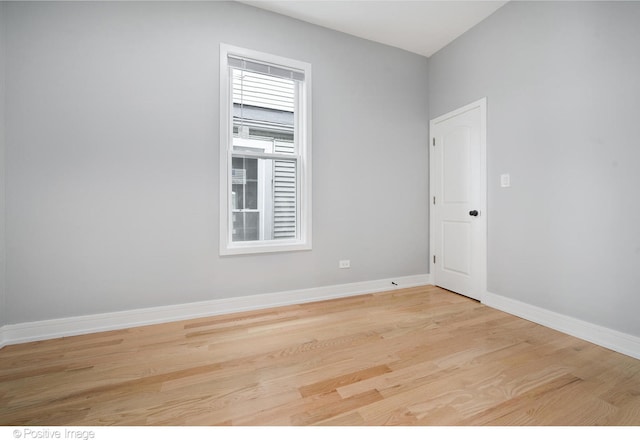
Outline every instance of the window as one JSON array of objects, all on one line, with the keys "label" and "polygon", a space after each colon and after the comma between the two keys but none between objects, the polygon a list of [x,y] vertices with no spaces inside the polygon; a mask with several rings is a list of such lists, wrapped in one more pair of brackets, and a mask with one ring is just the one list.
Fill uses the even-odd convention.
[{"label": "window", "polygon": [[221,141],[220,146],[220,251],[222,255],[249,253],[302,250],[311,248],[311,95],[311,73],[310,64],[222,44],[220,52]]}]

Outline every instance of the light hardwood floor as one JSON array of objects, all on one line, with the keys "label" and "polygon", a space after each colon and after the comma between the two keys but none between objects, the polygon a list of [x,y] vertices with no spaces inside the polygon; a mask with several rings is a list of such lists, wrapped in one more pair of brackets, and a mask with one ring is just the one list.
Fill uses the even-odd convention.
[{"label": "light hardwood floor", "polygon": [[10,425],[640,425],[640,361],[503,313],[437,287],[422,287],[314,303],[9,346],[0,350],[0,425]]}]

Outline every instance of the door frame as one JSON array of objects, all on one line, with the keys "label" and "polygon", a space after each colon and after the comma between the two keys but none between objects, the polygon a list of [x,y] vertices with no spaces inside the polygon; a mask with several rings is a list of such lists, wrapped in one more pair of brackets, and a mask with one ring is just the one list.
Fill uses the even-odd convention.
[{"label": "door frame", "polygon": [[430,254],[429,261],[431,284],[437,285],[433,259],[435,252],[435,214],[438,204],[433,205],[436,173],[433,160],[435,140],[433,135],[435,125],[446,120],[476,108],[480,110],[480,158],[481,163],[479,189],[480,198],[479,207],[480,215],[478,219],[482,221],[481,229],[482,235],[479,239],[477,252],[479,259],[479,279],[474,281],[474,285],[479,293],[479,299],[481,303],[487,290],[487,238],[488,234],[487,175],[487,98],[484,97],[476,101],[430,120],[429,127],[429,183],[430,187],[429,194],[429,240],[430,244],[429,249]]}]

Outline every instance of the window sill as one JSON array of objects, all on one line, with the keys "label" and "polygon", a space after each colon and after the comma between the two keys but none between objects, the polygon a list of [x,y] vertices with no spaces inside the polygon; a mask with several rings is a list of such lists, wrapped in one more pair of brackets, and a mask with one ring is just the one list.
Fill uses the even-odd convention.
[{"label": "window sill", "polygon": [[311,243],[295,241],[295,242],[287,241],[289,242],[279,242],[277,245],[270,242],[246,242],[242,244],[235,243],[232,245],[225,247],[221,247],[220,252],[221,256],[237,255],[256,254],[268,253],[287,252],[311,250],[312,248]]}]

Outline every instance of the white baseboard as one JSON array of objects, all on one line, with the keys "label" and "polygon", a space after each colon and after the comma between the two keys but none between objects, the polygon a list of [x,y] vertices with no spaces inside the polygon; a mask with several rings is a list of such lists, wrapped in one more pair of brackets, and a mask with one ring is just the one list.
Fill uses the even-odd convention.
[{"label": "white baseboard", "polygon": [[557,313],[489,292],[486,292],[482,299],[482,303],[488,306],[528,320],[615,351],[635,358],[640,360],[640,338],[568,316]]},{"label": "white baseboard", "polygon": [[0,328],[0,348],[5,347],[3,346],[8,345],[10,344],[6,339],[4,333],[4,328],[7,326],[3,326],[1,327]]},{"label": "white baseboard", "polygon": [[0,348],[6,345],[120,329],[210,316],[325,300],[430,284],[430,274],[417,275],[297,290],[191,303],[98,314],[6,325],[0,328]]}]

